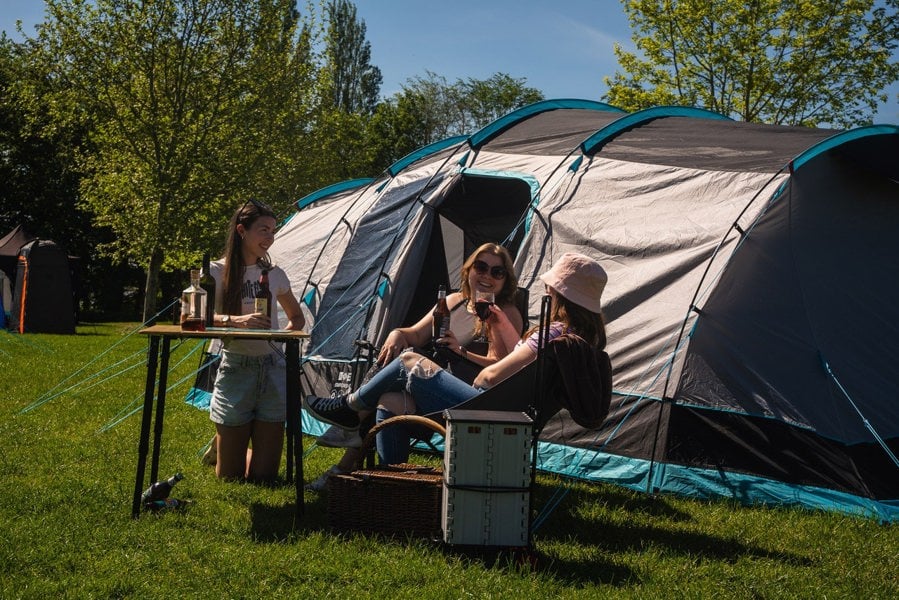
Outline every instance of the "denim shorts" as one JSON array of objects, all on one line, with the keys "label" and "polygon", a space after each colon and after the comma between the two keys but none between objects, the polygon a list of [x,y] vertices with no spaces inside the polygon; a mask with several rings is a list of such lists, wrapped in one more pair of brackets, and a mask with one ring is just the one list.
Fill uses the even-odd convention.
[{"label": "denim shorts", "polygon": [[286,418],[286,370],[284,358],[275,353],[258,356],[251,356],[231,353],[224,349],[218,370],[210,404],[210,419],[215,423],[227,426],[241,426],[256,420],[266,422],[283,422]]}]

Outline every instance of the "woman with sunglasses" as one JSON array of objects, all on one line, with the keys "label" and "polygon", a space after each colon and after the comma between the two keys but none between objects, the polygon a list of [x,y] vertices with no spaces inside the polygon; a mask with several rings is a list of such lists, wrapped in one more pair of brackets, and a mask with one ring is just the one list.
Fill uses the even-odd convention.
[{"label": "woman with sunglasses", "polygon": [[[286,381],[285,364],[282,353],[268,341],[230,339],[224,342],[210,406],[210,418],[216,425],[216,473],[219,478],[272,482],[277,476],[282,450],[286,412]],[[272,318],[255,310],[255,300],[261,274],[267,272],[272,298],[277,299],[288,319],[284,329],[302,329],[305,323],[299,304],[282,269],[272,265],[267,251],[274,241],[276,222],[274,211],[262,203],[250,199],[233,214],[227,232],[224,258],[210,264],[210,273],[216,282],[214,326],[254,329],[279,329],[277,311],[271,311]]]},{"label": "woman with sunglasses", "polygon": [[[414,352],[403,352],[399,359],[401,365],[399,381],[381,381],[377,376],[347,397],[332,399],[307,399],[305,405],[316,418],[347,428],[358,426],[358,411],[377,408],[378,421],[396,414],[439,415],[442,411],[468,400],[517,372],[537,358],[538,331],[533,330],[521,340],[502,310],[491,306],[491,319],[495,328],[494,338],[501,338],[506,346],[514,346],[510,353],[482,370],[471,385],[458,379],[426,357]],[[542,277],[551,300],[549,341],[564,333],[575,333],[598,350],[603,350],[607,342],[601,310],[601,295],[607,281],[606,273],[596,261],[584,255],[566,252]],[[382,463],[393,464],[406,462],[409,450],[409,440],[393,433],[396,428],[384,428],[377,436],[378,452]],[[398,388],[409,393],[396,393]]]},{"label": "woman with sunglasses", "polygon": [[[514,303],[518,288],[518,282],[513,269],[512,259],[505,247],[492,243],[485,243],[479,247],[464,261],[460,273],[460,291],[448,294],[446,299],[450,312],[450,324],[445,336],[435,341],[441,348],[441,355],[448,351],[457,356],[452,363],[455,373],[470,383],[480,369],[495,362],[507,354],[512,348],[502,336],[490,334],[495,319],[491,317],[486,323],[489,344],[474,341],[482,326],[475,312],[475,290],[493,292],[495,296],[495,311],[504,315],[507,323],[519,333],[523,327],[523,318]],[[376,363],[382,367],[375,376],[380,381],[399,381],[402,376],[402,364],[398,357],[405,350],[412,348],[424,348],[432,342],[432,316],[430,311],[413,325],[392,330],[382,345]],[[353,414],[354,426],[342,429],[339,425],[328,430],[319,440],[320,445],[348,447],[348,451],[341,461],[308,487],[313,490],[322,489],[329,474],[350,471],[360,457],[354,450],[362,443],[358,431],[359,423],[357,415]],[[333,399],[309,397],[306,401],[318,406]],[[408,445],[408,436],[399,427],[394,435]],[[379,411],[379,420],[391,416],[390,410]]]},{"label": "woman with sunglasses", "polygon": [[[514,303],[518,287],[511,257],[506,249],[498,244],[486,243],[477,248],[466,260],[461,267],[461,290],[447,295],[447,304],[451,312],[450,326],[445,337],[435,342],[482,367],[491,364],[506,354],[509,350],[495,342],[503,342],[499,339],[492,340],[488,347],[480,352],[469,350],[480,326],[475,311],[475,291],[494,292],[495,303],[506,315],[513,326],[522,327],[523,319]],[[381,348],[377,361],[379,365],[385,365],[407,348],[425,348],[432,340],[432,319],[430,311],[417,323],[409,327],[395,329],[390,332]]]}]

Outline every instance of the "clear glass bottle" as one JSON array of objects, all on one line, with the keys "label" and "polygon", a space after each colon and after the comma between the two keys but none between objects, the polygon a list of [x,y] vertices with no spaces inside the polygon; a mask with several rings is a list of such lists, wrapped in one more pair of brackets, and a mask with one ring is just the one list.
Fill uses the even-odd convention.
[{"label": "clear glass bottle", "polygon": [[188,331],[205,331],[205,325],[207,305],[207,295],[200,285],[200,269],[194,269],[190,271],[191,285],[182,292],[181,305],[181,328]]}]

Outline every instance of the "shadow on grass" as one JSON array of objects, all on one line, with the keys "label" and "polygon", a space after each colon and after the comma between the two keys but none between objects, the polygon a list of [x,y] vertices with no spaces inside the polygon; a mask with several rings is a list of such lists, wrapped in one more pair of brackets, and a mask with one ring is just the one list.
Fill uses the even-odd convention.
[{"label": "shadow on grass", "polygon": [[624,565],[616,564],[611,560],[586,559],[582,561],[566,560],[550,556],[536,549],[520,548],[471,547],[442,545],[444,554],[479,564],[488,569],[504,569],[512,571],[528,571],[564,581],[576,586],[605,584],[618,586],[637,580],[637,575],[633,569]]},{"label": "shadow on grass", "polygon": [[[734,563],[743,558],[768,559],[804,566],[811,566],[813,561],[804,556],[787,552],[773,551],[757,545],[747,544],[730,537],[685,530],[680,524],[692,521],[691,515],[673,506],[665,497],[633,494],[625,490],[618,491],[608,488],[571,492],[550,517],[551,525],[539,528],[534,534],[537,541],[579,544],[596,548],[609,555],[638,552],[650,546],[665,549],[673,553]],[[582,517],[576,507],[588,504],[601,503],[605,511],[625,516],[615,523],[601,516],[594,519]],[[559,570],[564,573],[588,573],[594,569],[593,563],[568,562]],[[555,490],[551,486],[539,486],[535,498],[535,508],[542,511],[546,497]],[[646,525],[645,515],[652,517],[652,525]]]},{"label": "shadow on grass", "polygon": [[523,570],[558,577],[563,573],[565,579],[584,584],[589,583],[619,584],[634,580],[635,574],[630,568],[614,563],[612,559],[598,561],[594,559],[584,562],[564,561],[546,555],[532,549],[444,545],[441,540],[399,533],[393,535],[359,532],[337,532],[328,526],[326,493],[306,493],[303,517],[297,518],[295,506],[291,503],[278,506],[256,502],[250,506],[251,526],[250,533],[254,541],[261,543],[289,543],[308,532],[322,532],[333,536],[335,540],[348,540],[360,536],[379,540],[390,544],[407,545],[417,543],[431,546],[448,557],[453,557],[491,569],[501,569],[511,571]]},{"label": "shadow on grass", "polygon": [[[303,514],[298,517],[296,507],[292,502],[279,506],[260,503],[252,503],[249,508],[251,523],[250,532],[253,539],[260,543],[278,543],[289,541],[298,534],[311,531],[327,531],[326,512],[326,499],[325,495],[306,493]],[[292,488],[294,484],[283,484],[288,485]]]},{"label": "shadow on grass", "polygon": [[[433,546],[445,554],[491,568],[507,569],[513,571],[522,569],[560,579],[575,585],[600,584],[619,586],[632,583],[641,576],[622,562],[621,555],[638,553],[649,547],[661,548],[673,553],[734,563],[744,558],[769,559],[809,567],[813,561],[801,555],[769,550],[758,545],[748,544],[727,536],[684,530],[683,524],[694,520],[689,513],[679,509],[664,497],[653,497],[605,487],[570,491],[550,516],[546,524],[534,531],[534,548],[504,548],[449,546],[433,540]],[[355,533],[351,534],[332,532],[327,523],[327,494],[306,493],[303,517],[297,518],[293,502],[278,507],[259,503],[250,506],[252,538],[261,543],[283,543],[309,532],[325,532],[337,538],[353,535],[363,535],[398,544],[410,544],[410,537]],[[553,485],[537,484],[534,496],[534,507],[539,512],[558,489]],[[594,517],[586,516],[580,508],[601,505],[602,511]],[[562,557],[545,549],[551,546],[568,548],[564,552],[576,558]],[[608,514],[619,515],[615,522],[609,519]],[[584,552],[577,547],[591,549]]]}]

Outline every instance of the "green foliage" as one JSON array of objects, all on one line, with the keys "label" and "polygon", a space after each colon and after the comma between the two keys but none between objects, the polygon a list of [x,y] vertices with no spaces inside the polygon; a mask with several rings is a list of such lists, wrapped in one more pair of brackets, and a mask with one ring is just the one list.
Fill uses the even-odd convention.
[{"label": "green foliage", "polygon": [[334,109],[347,113],[358,113],[369,115],[373,113],[378,103],[380,88],[383,79],[379,68],[370,64],[371,54],[370,44],[366,39],[366,27],[364,22],[358,20],[355,5],[347,0],[331,0],[326,7],[328,27],[326,38],[326,69],[329,79],[330,102]]},{"label": "green foliage", "polygon": [[[302,15],[293,0],[47,0],[45,18],[35,37],[18,44],[0,41],[0,224],[42,225],[34,232],[56,239],[84,258],[88,288],[98,297],[122,296],[122,273],[128,273],[128,287],[145,271],[143,318],[154,314],[156,301],[168,299],[182,287],[177,271],[196,266],[203,252],[220,253],[224,229],[233,210],[249,196],[260,197],[286,216],[297,198],[337,180],[380,174],[384,168],[420,146],[461,133],[471,133],[498,116],[544,97],[522,80],[500,73],[486,80],[460,80],[451,84],[433,73],[411,80],[401,93],[379,103],[380,69],[370,64],[371,50],[353,4],[347,0],[307,3]],[[113,289],[103,289],[108,278]]]},{"label": "green foliage", "polygon": [[115,313],[121,306],[121,289],[125,281],[135,273],[128,266],[97,254],[94,248],[113,239],[110,229],[92,226],[92,214],[79,203],[81,171],[78,159],[89,152],[88,136],[93,123],[89,115],[79,110],[59,111],[55,104],[60,95],[39,50],[32,41],[15,43],[5,37],[0,40],[0,236],[18,224],[39,238],[56,241],[69,255],[78,257],[77,270],[84,297],[84,312],[99,310]]},{"label": "green foliage", "polygon": [[94,213],[97,223],[115,230],[116,237],[104,248],[115,256],[126,257],[148,270],[146,317],[155,302],[155,280],[160,269],[183,265],[204,250],[217,250],[223,225],[236,204],[249,194],[284,194],[265,198],[276,204],[295,198],[297,175],[285,163],[308,127],[309,99],[305,93],[314,74],[308,37],[303,35],[291,0],[267,0],[251,3],[234,0],[200,0],[196,2],[115,0],[48,0],[48,21],[40,26],[40,38],[52,76],[60,82],[59,111],[82,108],[96,119],[90,135],[93,151],[84,158],[85,177],[81,183],[82,202]]},{"label": "green foliage", "polygon": [[715,0],[621,0],[634,32],[633,39],[641,57],[616,45],[615,52],[622,70],[604,80],[610,88],[606,100],[629,111],[664,104],[699,106],[743,120],[793,125],[831,124],[841,126],[869,123],[879,101],[885,101],[884,88],[899,78],[899,64],[892,55],[899,44],[899,0],[886,0],[874,8],[875,0]]},{"label": "green foliage", "polygon": [[472,131],[478,129],[514,110],[544,99],[543,93],[534,88],[525,87],[525,78],[516,79],[505,73],[496,73],[487,80],[478,80],[470,77],[464,83],[460,82],[462,103],[460,108],[470,122]]},{"label": "green foliage", "polygon": [[[135,324],[82,325],[75,336],[0,334],[0,370],[3,374],[4,400],[0,405],[0,578],[1,598],[149,598],[164,595],[183,598],[682,598],[897,598],[899,589],[894,567],[899,551],[899,528],[841,515],[782,509],[748,508],[729,503],[649,496],[619,488],[539,477],[533,506],[541,511],[555,492],[568,490],[535,536],[535,564],[517,562],[512,555],[444,548],[424,541],[334,534],[327,529],[327,493],[307,493],[303,520],[295,521],[292,485],[269,487],[220,482],[199,458],[214,429],[206,414],[182,402],[199,360],[192,343],[173,344],[159,476],[181,471],[185,476],[171,496],[192,501],[186,511],[130,518],[143,394],[146,340],[141,335],[124,336]],[[340,456],[340,450],[312,447],[306,438],[305,480],[313,480]],[[415,462],[434,461],[433,457],[412,456]],[[47,401],[23,413],[42,396]]]},{"label": "green foliage", "polygon": [[382,168],[419,147],[457,135],[473,133],[497,118],[525,105],[545,99],[538,89],[526,87],[524,79],[516,79],[504,73],[497,73],[485,80],[471,78],[450,83],[443,77],[429,71],[424,77],[411,78],[398,94],[380,104],[370,124],[369,138],[374,163]]}]

